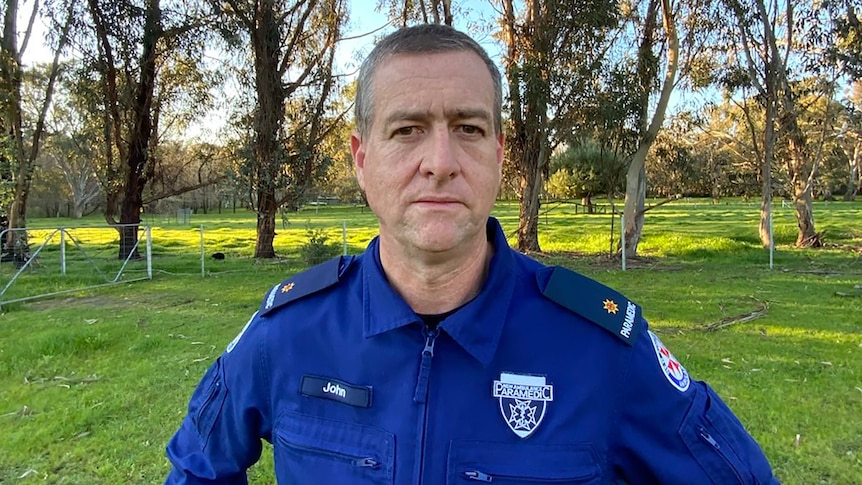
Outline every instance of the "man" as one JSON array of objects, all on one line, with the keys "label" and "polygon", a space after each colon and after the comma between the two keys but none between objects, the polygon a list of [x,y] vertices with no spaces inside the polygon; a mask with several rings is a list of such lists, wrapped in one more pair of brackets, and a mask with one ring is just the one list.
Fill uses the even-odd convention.
[{"label": "man", "polygon": [[568,270],[544,266],[510,249],[497,221],[489,217],[501,179],[504,143],[501,125],[501,78],[482,48],[465,35],[444,26],[428,25],[400,30],[381,41],[362,66],[356,100],[357,130],[350,139],[357,177],[379,222],[379,234],[361,256],[337,258],[272,287],[261,307],[208,371],[191,399],[187,418],[166,449],[173,466],[167,483],[246,483],[246,469],[259,459],[262,439],[273,442],[278,483],[295,484],[594,483],[647,483],[694,484],[777,483],[760,448],[716,394],[703,383],[694,381],[643,321],[640,307],[612,290]]}]

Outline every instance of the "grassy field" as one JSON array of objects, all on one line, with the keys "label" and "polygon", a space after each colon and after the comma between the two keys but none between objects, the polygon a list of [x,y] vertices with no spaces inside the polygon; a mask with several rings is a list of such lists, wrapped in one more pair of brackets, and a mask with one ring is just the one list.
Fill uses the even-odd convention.
[{"label": "grassy field", "polygon": [[[817,228],[834,247],[816,250],[793,249],[796,232],[792,209],[776,206],[774,269],[769,268],[769,253],[759,246],[757,237],[758,209],[756,203],[678,201],[649,212],[638,259],[628,262],[628,271],[621,271],[619,261],[608,257],[611,216],[576,214],[572,205],[544,206],[539,235],[544,253],[534,256],[549,263],[566,265],[612,286],[641,304],[652,326],[695,378],[711,382],[764,448],[783,484],[860,484],[862,478],[862,203],[815,204]],[[4,305],[0,328],[0,483],[117,484],[160,483],[169,468],[162,449],[183,418],[189,395],[205,370],[248,319],[270,285],[305,267],[302,248],[312,230],[325,235],[340,248],[344,220],[349,252],[360,252],[375,233],[373,215],[359,208],[325,207],[290,215],[290,226],[279,230],[275,245],[282,259],[271,263],[252,260],[255,218],[249,213],[193,215],[189,225],[154,216],[144,219],[153,225],[153,279]],[[75,264],[61,277],[50,261],[57,247],[48,245],[37,268],[25,272],[15,288],[19,295],[58,291],[75,284],[92,284]],[[105,231],[79,239],[88,241],[88,259],[107,265],[116,251],[116,233]],[[271,458],[265,449],[263,460],[250,472],[251,483],[273,483]],[[509,232],[517,227],[517,206],[502,202],[495,213]],[[30,222],[44,228],[79,225],[80,221],[44,219]],[[201,274],[201,224],[205,254],[225,252],[225,261],[205,259],[204,278]],[[708,327],[758,313],[763,316],[707,332]],[[142,263],[134,262],[126,269],[130,278],[143,274]],[[7,284],[12,270],[0,267],[0,283]],[[82,224],[99,225],[95,218]]]}]

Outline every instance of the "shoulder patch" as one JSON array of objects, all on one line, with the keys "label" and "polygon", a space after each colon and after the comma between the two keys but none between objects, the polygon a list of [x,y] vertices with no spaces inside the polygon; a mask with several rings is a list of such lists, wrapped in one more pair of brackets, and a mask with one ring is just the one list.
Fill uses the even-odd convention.
[{"label": "shoulder patch", "polygon": [[258,313],[263,317],[273,310],[289,303],[327,288],[336,284],[344,272],[353,262],[353,256],[341,256],[329,260],[299,273],[272,287],[261,306]]},{"label": "shoulder patch", "polygon": [[672,386],[681,392],[684,392],[689,389],[691,380],[689,374],[681,364],[654,333],[651,331],[647,331],[650,337],[660,366],[663,373]]},{"label": "shoulder patch", "polygon": [[547,298],[611,332],[628,345],[634,345],[643,323],[641,307],[614,290],[594,280],[563,267],[552,267],[540,270],[537,274],[537,280],[543,295]]}]

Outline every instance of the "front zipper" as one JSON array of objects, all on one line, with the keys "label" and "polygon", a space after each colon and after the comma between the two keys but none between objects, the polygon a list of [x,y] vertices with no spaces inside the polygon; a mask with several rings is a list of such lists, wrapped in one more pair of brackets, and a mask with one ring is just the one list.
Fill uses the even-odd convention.
[{"label": "front zipper", "polygon": [[419,403],[426,403],[428,392],[428,383],[430,372],[431,363],[434,353],[434,347],[436,339],[440,332],[440,328],[429,329],[426,327],[425,332],[426,341],[421,356],[420,367],[417,379],[417,382],[414,394],[414,402]]},{"label": "front zipper", "polygon": [[736,478],[738,483],[743,484],[744,482],[738,471],[729,458],[721,448],[720,444],[717,442],[703,426],[698,426],[698,433],[701,439],[708,443],[725,462],[733,472]]},{"label": "front zipper", "polygon": [[520,475],[498,474],[490,474],[475,470],[463,471],[463,476],[467,479],[473,481],[486,482],[490,483],[496,479],[507,480],[513,480],[519,483],[563,483],[570,482],[574,480],[578,481],[594,477],[596,473],[592,473],[587,475],[564,477],[555,478]]},{"label": "front zipper", "polygon": [[417,451],[416,466],[415,470],[417,478],[417,482],[421,484],[424,471],[424,462],[426,438],[426,432],[428,417],[428,408],[427,404],[430,373],[436,339],[440,333],[439,326],[432,329],[426,326],[423,331],[425,338],[425,344],[421,354],[420,366],[417,378],[416,387],[414,393],[414,402],[421,406],[419,428],[417,433],[420,445]]},{"label": "front zipper", "polygon": [[380,462],[372,457],[339,452],[323,448],[301,445],[282,439],[282,443],[288,447],[301,452],[308,453],[327,458],[343,463],[351,465],[360,468],[365,468],[376,469],[380,467]]}]

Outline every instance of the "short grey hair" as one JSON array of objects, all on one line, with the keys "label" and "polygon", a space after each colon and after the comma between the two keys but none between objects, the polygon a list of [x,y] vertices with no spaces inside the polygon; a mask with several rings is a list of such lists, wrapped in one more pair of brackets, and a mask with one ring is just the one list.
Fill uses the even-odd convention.
[{"label": "short grey hair", "polygon": [[373,76],[385,58],[399,54],[442,53],[456,51],[474,52],[482,59],[491,75],[494,87],[494,128],[497,135],[502,134],[502,80],[499,70],[483,48],[469,36],[446,25],[434,24],[425,24],[400,29],[382,39],[363,62],[359,71],[354,109],[358,133],[364,137],[373,123]]}]

